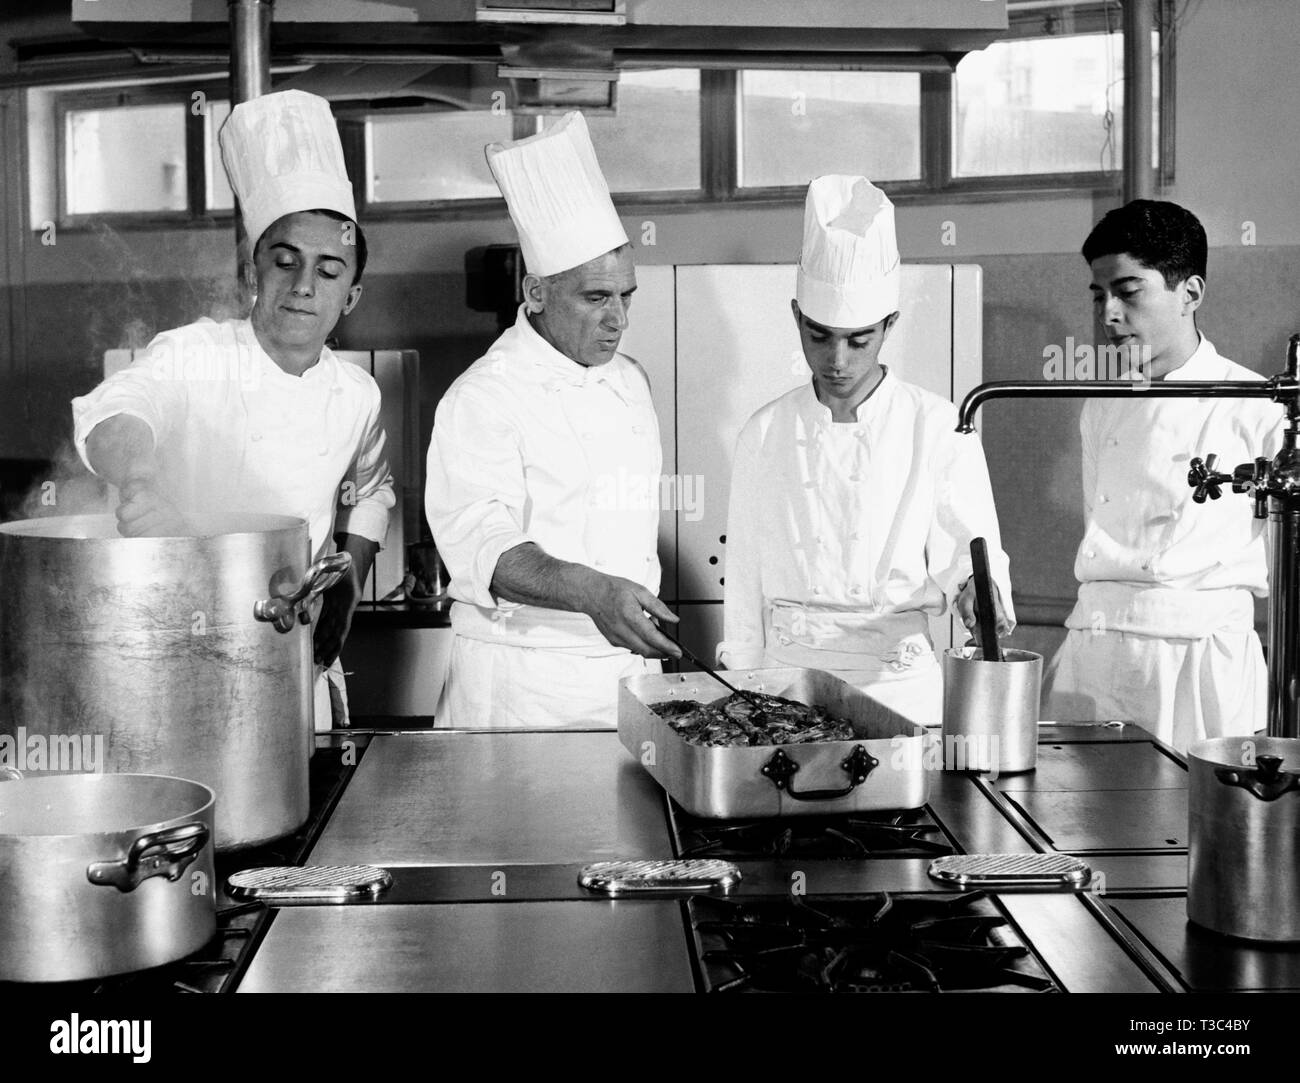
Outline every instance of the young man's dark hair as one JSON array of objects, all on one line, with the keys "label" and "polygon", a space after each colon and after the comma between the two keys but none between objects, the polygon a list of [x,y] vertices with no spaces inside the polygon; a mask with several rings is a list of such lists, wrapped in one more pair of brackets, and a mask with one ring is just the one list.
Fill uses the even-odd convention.
[{"label": "young man's dark hair", "polygon": [[1173,202],[1138,199],[1107,213],[1092,230],[1082,248],[1083,257],[1090,264],[1096,259],[1108,255],[1127,254],[1140,263],[1161,273],[1169,290],[1194,274],[1205,279],[1208,247],[1205,231],[1194,214]]},{"label": "young man's dark hair", "polygon": [[[337,222],[351,224],[355,230],[353,235],[356,254],[356,264],[352,281],[353,286],[360,282],[367,262],[368,252],[367,244],[364,233],[359,224],[341,212],[325,208],[314,208],[309,213],[319,214]],[[258,238],[259,246],[262,238]]]}]

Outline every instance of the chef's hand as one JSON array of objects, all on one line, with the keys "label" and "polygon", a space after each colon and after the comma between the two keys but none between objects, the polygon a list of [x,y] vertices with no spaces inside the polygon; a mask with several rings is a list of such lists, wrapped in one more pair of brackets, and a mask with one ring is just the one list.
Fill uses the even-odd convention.
[{"label": "chef's hand", "polygon": [[603,636],[613,645],[627,648],[637,654],[651,658],[681,658],[681,651],[673,642],[661,634],[650,617],[676,624],[679,619],[658,597],[636,582],[620,577],[605,575],[592,570],[581,610],[590,616]]},{"label": "chef's hand", "polygon": [[[962,586],[956,601],[956,608],[959,618],[972,636],[977,635],[978,623],[976,615],[976,592],[973,576]],[[997,581],[991,581],[991,585],[996,621],[996,632],[999,638],[1007,637],[1012,632],[1012,626],[1005,613]]]},{"label": "chef's hand", "polygon": [[321,609],[316,621],[314,633],[314,653],[316,663],[326,668],[330,667],[337,658],[348,635],[353,615],[362,593],[354,565],[335,584],[321,595]]},{"label": "chef's hand", "polygon": [[128,537],[186,536],[192,533],[188,523],[175,505],[159,492],[153,475],[140,475],[126,480],[120,488],[120,501],[116,511],[119,534]]}]

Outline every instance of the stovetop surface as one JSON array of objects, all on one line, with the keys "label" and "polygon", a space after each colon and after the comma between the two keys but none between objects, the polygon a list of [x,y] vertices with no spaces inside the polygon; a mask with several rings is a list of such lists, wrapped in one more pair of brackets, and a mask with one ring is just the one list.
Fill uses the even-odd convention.
[{"label": "stovetop surface", "polygon": [[1038,992],[1062,990],[995,900],[981,891],[955,895],[897,896],[883,893],[847,900],[792,898],[751,901],[703,898],[687,902],[693,938],[706,991],[867,993],[872,992]]}]

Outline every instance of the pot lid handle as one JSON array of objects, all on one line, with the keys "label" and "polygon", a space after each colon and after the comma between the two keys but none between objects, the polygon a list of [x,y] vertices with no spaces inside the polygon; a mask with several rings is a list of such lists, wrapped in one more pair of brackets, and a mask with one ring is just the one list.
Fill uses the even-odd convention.
[{"label": "pot lid handle", "polygon": [[1215,771],[1215,777],[1223,784],[1242,788],[1265,802],[1274,801],[1292,790],[1300,790],[1300,774],[1281,771],[1282,757],[1271,755],[1259,755],[1256,760],[1255,770],[1219,767]]}]

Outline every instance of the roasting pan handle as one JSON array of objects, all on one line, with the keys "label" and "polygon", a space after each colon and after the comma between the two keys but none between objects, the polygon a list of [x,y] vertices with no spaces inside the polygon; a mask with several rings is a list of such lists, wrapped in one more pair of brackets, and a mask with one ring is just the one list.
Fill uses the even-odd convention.
[{"label": "roasting pan handle", "polygon": [[778,748],[761,768],[761,773],[770,779],[778,790],[783,790],[793,799],[804,801],[820,801],[837,799],[848,795],[867,778],[879,763],[862,745],[855,745],[852,751],[839,765],[849,777],[848,785],[840,789],[829,789],[798,792],[793,787],[793,777],[801,768],[783,749]]},{"label": "roasting pan handle", "polygon": [[124,893],[131,892],[143,881],[156,876],[164,876],[173,883],[197,857],[208,841],[210,833],[206,824],[200,821],[192,821],[158,831],[144,834],[134,840],[125,859],[91,863],[87,868],[86,877],[91,883],[102,886],[112,886]]}]

